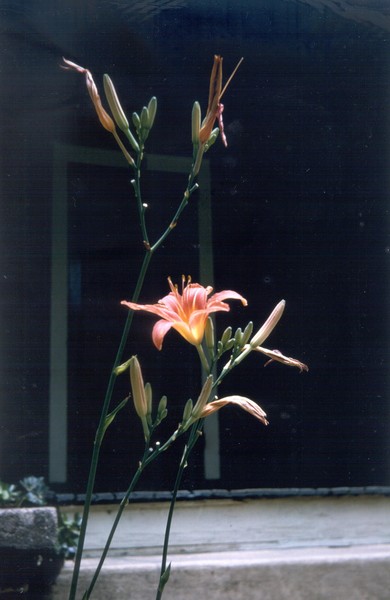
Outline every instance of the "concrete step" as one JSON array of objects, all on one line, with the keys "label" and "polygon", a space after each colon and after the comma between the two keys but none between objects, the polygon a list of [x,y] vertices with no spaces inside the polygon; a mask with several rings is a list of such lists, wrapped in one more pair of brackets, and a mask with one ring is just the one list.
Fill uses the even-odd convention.
[{"label": "concrete step", "polygon": [[[170,555],[169,560],[172,564],[172,573],[164,594],[164,600],[365,600],[390,600],[390,545],[383,544],[343,547],[308,547],[229,552]],[[107,559],[92,597],[93,600],[154,600],[158,578],[160,560],[159,556],[118,556]],[[53,598],[57,600],[66,600],[72,573],[72,564],[67,562],[54,589]],[[96,557],[83,560],[78,599],[81,599],[98,563]]]}]

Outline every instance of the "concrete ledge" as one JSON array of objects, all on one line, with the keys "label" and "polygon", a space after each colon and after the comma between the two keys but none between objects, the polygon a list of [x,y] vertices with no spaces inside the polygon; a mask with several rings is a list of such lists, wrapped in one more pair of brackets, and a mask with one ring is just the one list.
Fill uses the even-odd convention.
[{"label": "concrete ledge", "polygon": [[[169,559],[172,564],[172,572],[163,600],[197,600],[201,598],[219,600],[390,600],[390,545],[370,545],[363,546],[329,548],[321,547],[194,554],[190,555],[170,555]],[[110,558],[106,562],[93,596],[93,600],[154,600],[159,568],[159,556],[146,556],[140,557],[128,556]],[[57,600],[66,600],[72,573],[72,564],[66,564],[52,595]],[[90,558],[83,561],[79,592],[80,599],[97,565],[97,559]]]}]

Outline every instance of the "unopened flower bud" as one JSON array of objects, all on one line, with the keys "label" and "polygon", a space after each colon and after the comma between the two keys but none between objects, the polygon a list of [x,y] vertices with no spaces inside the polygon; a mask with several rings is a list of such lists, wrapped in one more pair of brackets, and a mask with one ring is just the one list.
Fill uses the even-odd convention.
[{"label": "unopened flower bud", "polygon": [[150,129],[149,125],[149,121],[150,121],[148,108],[144,106],[142,109],[140,117],[141,125],[142,128],[146,129]]},{"label": "unopened flower bud", "polygon": [[213,356],[214,353],[215,339],[214,332],[214,328],[213,319],[209,316],[206,322],[205,333],[205,339],[206,345],[209,351]]},{"label": "unopened flower bud", "polygon": [[204,150],[207,152],[217,139],[220,131],[219,128],[215,128],[211,133],[211,134],[209,138],[205,144]]},{"label": "unopened flower bud", "polygon": [[242,337],[243,337],[241,328],[237,328],[237,329],[234,335],[236,346],[242,346]]},{"label": "unopened flower bud", "polygon": [[185,423],[190,419],[193,409],[193,403],[192,399],[190,399],[186,402],[183,413],[182,422]]},{"label": "unopened flower bud", "polygon": [[199,419],[204,407],[208,401],[212,390],[213,384],[213,376],[209,375],[206,380],[203,386],[197,401],[192,411],[192,417],[193,421],[197,420]]},{"label": "unopened flower bud", "polygon": [[151,424],[152,404],[152,387],[150,383],[149,382],[145,384],[145,394],[147,409],[147,417]]},{"label": "unopened flower bud", "polygon": [[199,144],[199,133],[201,125],[201,110],[200,105],[198,101],[195,101],[193,106],[192,113],[192,144],[195,145]]},{"label": "unopened flower bud", "polygon": [[141,121],[139,115],[135,112],[133,112],[132,116],[132,120],[135,127],[137,131],[139,131],[141,127]]},{"label": "unopened flower bud", "polygon": [[245,328],[245,329],[242,335],[242,345],[243,347],[246,343],[247,344],[249,339],[252,334],[253,328],[253,322],[250,321]]},{"label": "unopened flower bud", "polygon": [[143,419],[147,416],[148,410],[147,400],[145,390],[142,373],[141,369],[140,364],[136,356],[133,356],[130,360],[130,378],[132,390],[133,401],[135,409],[139,417]]},{"label": "unopened flower bud", "polygon": [[158,405],[157,412],[157,421],[160,422],[167,416],[168,412],[166,406],[167,408],[167,396],[162,396]]},{"label": "unopened flower bud", "polygon": [[230,326],[226,328],[222,335],[221,340],[222,345],[225,346],[230,339],[232,335],[232,326],[231,328]]},{"label": "unopened flower bud", "polygon": [[149,116],[149,129],[151,129],[154,123],[155,118],[157,109],[157,99],[154,95],[150,100],[147,107]]},{"label": "unopened flower bud", "polygon": [[274,309],[265,322],[262,326],[254,336],[250,342],[251,349],[255,349],[258,345],[259,347],[270,334],[280,319],[283,313],[285,306],[285,300],[281,300]]},{"label": "unopened flower bud", "polygon": [[121,105],[114,86],[109,76],[106,73],[103,78],[104,87],[106,98],[110,107],[111,111],[116,123],[121,130],[125,131],[129,128],[129,124]]}]

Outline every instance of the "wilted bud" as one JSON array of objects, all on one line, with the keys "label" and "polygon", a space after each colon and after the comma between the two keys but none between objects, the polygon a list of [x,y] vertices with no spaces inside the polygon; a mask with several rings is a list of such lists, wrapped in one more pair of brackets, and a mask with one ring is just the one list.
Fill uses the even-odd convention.
[{"label": "wilted bud", "polygon": [[254,349],[258,346],[260,346],[270,334],[280,319],[283,313],[285,306],[285,300],[281,300],[274,309],[265,322],[262,326],[254,336],[250,342],[251,349]]},{"label": "wilted bud", "polygon": [[201,110],[199,102],[195,101],[193,106],[192,113],[192,145],[199,145],[199,133],[201,125]]}]

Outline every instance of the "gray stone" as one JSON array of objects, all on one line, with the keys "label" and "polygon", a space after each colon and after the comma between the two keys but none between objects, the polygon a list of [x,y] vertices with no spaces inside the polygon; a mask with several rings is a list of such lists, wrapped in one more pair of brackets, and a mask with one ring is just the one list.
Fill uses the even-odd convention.
[{"label": "gray stone", "polygon": [[58,521],[56,508],[51,507],[41,507],[37,508],[14,508],[0,509],[0,548],[13,548],[26,550],[29,549],[51,550],[55,549],[57,542],[57,531]]},{"label": "gray stone", "polygon": [[[370,546],[332,548],[311,548],[211,553],[184,555],[171,555],[167,558],[172,564],[172,572],[164,593],[164,600],[252,600],[390,600],[390,545],[374,545]],[[129,556],[125,557],[112,557],[107,560],[92,596],[93,600],[154,600],[159,570],[159,556],[139,557]],[[67,565],[53,589],[53,599],[67,600],[73,565]],[[82,564],[78,600],[82,597],[90,582],[97,564],[97,559],[85,559]]]},{"label": "gray stone", "polygon": [[55,508],[47,507],[40,508],[0,509],[0,595],[5,590],[27,590],[32,593],[37,593],[39,598],[43,598],[45,593],[55,581],[63,564],[63,556],[58,552],[57,519],[57,512]]}]

